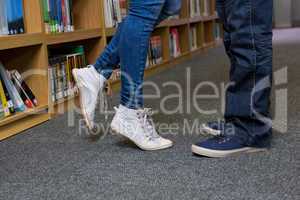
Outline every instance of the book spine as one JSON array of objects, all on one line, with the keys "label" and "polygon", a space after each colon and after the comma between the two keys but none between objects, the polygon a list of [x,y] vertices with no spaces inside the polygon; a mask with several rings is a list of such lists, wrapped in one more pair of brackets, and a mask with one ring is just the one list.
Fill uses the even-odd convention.
[{"label": "book spine", "polygon": [[2,84],[2,78],[0,77],[1,78],[0,83],[0,98],[2,105],[2,110],[5,117],[9,116],[10,114],[9,106],[7,101],[3,85]]},{"label": "book spine", "polygon": [[11,75],[11,79],[19,94],[24,103],[27,107],[28,108],[32,108],[34,107],[33,103],[28,96],[22,87],[20,83],[16,77],[12,74]]},{"label": "book spine", "polygon": [[49,5],[48,0],[41,0],[42,5],[43,17],[45,29],[45,32],[48,33],[50,32],[49,21]]},{"label": "book spine", "polygon": [[21,112],[25,110],[25,106],[21,98],[9,77],[7,72],[4,67],[2,63],[0,61],[0,74],[3,79],[4,84],[7,89],[9,95],[12,100],[14,107],[15,110],[17,111],[21,111]]},{"label": "book spine", "polygon": [[23,3],[23,0],[12,0],[16,3],[14,3],[15,7],[15,11],[16,19],[15,18],[16,28],[17,34],[21,34],[25,32],[24,21]]},{"label": "book spine", "polygon": [[39,105],[38,104],[38,102],[34,94],[30,88],[24,80],[21,75],[16,69],[15,71],[14,69],[13,74],[20,84],[21,87],[24,91],[26,95],[27,96],[28,96],[30,100],[33,104],[35,106]]},{"label": "book spine", "polygon": [[63,32],[63,25],[62,10],[62,0],[56,0],[56,4],[57,16],[57,28],[58,32]]},{"label": "book spine", "polygon": [[7,0],[0,0],[0,16],[1,20],[0,25],[1,30],[0,35],[8,35],[9,33],[8,23],[7,8]]}]

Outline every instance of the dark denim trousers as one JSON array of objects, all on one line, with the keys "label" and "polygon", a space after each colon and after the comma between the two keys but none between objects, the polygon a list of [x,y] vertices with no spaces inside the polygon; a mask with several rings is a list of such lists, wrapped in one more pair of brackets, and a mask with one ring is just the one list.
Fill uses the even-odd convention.
[{"label": "dark denim trousers", "polygon": [[231,62],[230,79],[234,84],[228,88],[226,95],[226,99],[225,120],[231,122],[234,126],[236,135],[245,143],[251,145],[257,144],[264,138],[268,138],[271,134],[272,125],[269,112],[272,75],[272,26],[273,0],[217,0],[217,11],[224,25],[224,40],[225,48]]},{"label": "dark denim trousers", "polygon": [[179,13],[181,6],[181,0],[131,0],[130,3],[128,16],[124,20],[119,26],[115,35],[99,57],[94,65],[98,72],[108,79],[111,75],[114,68],[120,63],[121,67],[121,80],[122,84],[121,91],[121,104],[129,108],[135,109],[143,107],[143,91],[142,89],[144,72],[150,36],[156,25],[168,17]]}]

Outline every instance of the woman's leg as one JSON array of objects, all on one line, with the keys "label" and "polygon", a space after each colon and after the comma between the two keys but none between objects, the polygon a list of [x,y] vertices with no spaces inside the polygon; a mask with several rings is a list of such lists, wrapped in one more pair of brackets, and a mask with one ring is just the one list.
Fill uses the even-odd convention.
[{"label": "woman's leg", "polygon": [[147,54],[149,43],[150,36],[154,29],[163,7],[166,0],[131,0],[128,17],[124,21],[122,27],[122,31],[120,34],[120,38],[118,51],[119,53],[121,65],[121,78],[122,82],[121,95],[121,104],[126,107],[132,109],[138,109],[143,107],[143,94],[142,87]]},{"label": "woman's leg", "polygon": [[[109,79],[111,75],[113,70],[120,62],[120,58],[118,52],[119,42],[120,38],[120,34],[122,31],[122,24],[124,23],[120,23],[119,27],[117,29],[116,33],[110,42],[96,61],[94,65],[95,69],[107,79]],[[178,14],[180,12],[181,4],[181,0],[167,0],[164,4],[163,8],[157,21],[156,22],[155,26],[170,16]]]},{"label": "woman's leg", "polygon": [[117,111],[112,121],[111,126],[112,130],[128,138],[132,141],[139,147],[144,150],[158,150],[168,148],[173,145],[172,141],[163,138],[159,136],[151,119],[149,109],[142,109],[143,105],[143,98],[142,89],[145,65],[150,37],[159,17],[165,2],[165,0],[131,0],[129,15],[123,23],[120,38],[118,52],[121,64],[121,78],[122,82],[121,95],[121,105],[115,110]]}]

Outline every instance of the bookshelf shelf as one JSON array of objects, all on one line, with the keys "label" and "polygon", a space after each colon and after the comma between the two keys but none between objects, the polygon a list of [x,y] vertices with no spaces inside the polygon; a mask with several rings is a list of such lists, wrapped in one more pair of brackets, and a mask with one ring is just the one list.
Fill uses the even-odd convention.
[{"label": "bookshelf shelf", "polygon": [[106,33],[105,33],[107,37],[111,37],[115,34],[116,30],[116,28],[106,28]]},{"label": "bookshelf shelf", "polygon": [[[73,23],[75,31],[71,32],[55,33],[47,34],[44,22],[43,10],[41,1],[27,0],[23,1],[25,34],[4,36],[0,36],[0,60],[8,70],[16,69],[22,73],[29,71],[34,71],[40,73],[28,77],[25,80],[36,96],[39,106],[34,109],[29,109],[25,112],[15,114],[0,121],[0,141],[44,122],[52,118],[71,110],[78,105],[78,95],[67,97],[56,102],[52,102],[51,85],[48,75],[49,61],[52,51],[56,52],[57,48],[80,45],[84,47],[85,56],[88,64],[92,64],[103,50],[112,36],[116,33],[116,28],[105,28],[104,0],[73,0]],[[220,43],[220,38],[216,38],[214,29],[215,25],[218,21],[218,17],[215,13],[215,0],[200,0],[203,1],[211,1],[210,6],[209,16],[190,17],[191,15],[190,0],[182,0],[182,8],[178,19],[171,19],[163,21],[154,31],[153,36],[160,36],[161,43],[162,63],[149,66],[145,71],[145,76],[157,73],[164,69],[171,70],[171,66],[175,63],[178,63],[193,54],[215,46]],[[178,30],[180,53],[177,57],[172,57],[170,50],[170,41],[171,35],[170,30],[174,28]],[[190,43],[191,37],[191,28],[196,26],[197,44],[192,50]],[[120,87],[120,80],[108,80],[112,90]]]},{"label": "bookshelf shelf", "polygon": [[39,106],[33,109],[29,109],[23,112],[20,112],[12,115],[12,116],[5,118],[4,119],[0,121],[0,127],[1,127],[8,124],[16,121],[31,115],[37,115],[43,112],[47,112],[48,106],[49,105],[41,105],[43,106]]},{"label": "bookshelf shelf", "polygon": [[15,35],[4,36],[0,36],[0,50],[12,49],[15,48],[24,47],[42,44],[43,42],[43,34],[41,33],[27,33],[23,34]]},{"label": "bookshelf shelf", "polygon": [[174,19],[166,20],[162,22],[158,25],[158,28],[163,27],[169,27],[176,26],[185,25],[189,23],[189,19],[187,18],[181,18],[179,19]]},{"label": "bookshelf shelf", "polygon": [[49,34],[45,35],[47,45],[52,45],[65,43],[72,42],[89,39],[101,37],[102,35],[102,29],[100,28],[96,28],[94,29],[89,29],[77,30],[73,32],[60,33],[54,34]]}]

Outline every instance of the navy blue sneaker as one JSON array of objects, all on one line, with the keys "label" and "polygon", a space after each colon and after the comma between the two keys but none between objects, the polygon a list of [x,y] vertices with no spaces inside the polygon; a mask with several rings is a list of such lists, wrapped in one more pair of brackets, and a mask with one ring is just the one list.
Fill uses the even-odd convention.
[{"label": "navy blue sneaker", "polygon": [[225,157],[235,155],[241,153],[250,153],[264,151],[268,149],[264,147],[255,147],[249,146],[242,144],[238,138],[234,136],[226,136],[222,135],[224,136],[216,136],[214,137],[199,143],[192,145],[192,152],[198,155],[209,157],[216,157],[214,158]]}]

